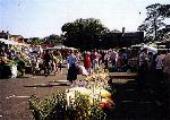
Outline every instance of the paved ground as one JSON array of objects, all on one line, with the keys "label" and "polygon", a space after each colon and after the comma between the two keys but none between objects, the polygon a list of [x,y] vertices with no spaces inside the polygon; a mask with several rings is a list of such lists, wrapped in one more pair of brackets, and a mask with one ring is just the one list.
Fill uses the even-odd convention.
[{"label": "paved ground", "polygon": [[156,98],[154,96],[150,91],[149,89],[145,89],[142,91],[137,91],[136,88],[136,82],[134,81],[129,81],[125,84],[120,84],[114,83],[113,85],[115,89],[116,87],[117,92],[115,97],[116,107],[113,114],[113,119],[126,120],[169,120],[165,117],[165,113],[161,102]]},{"label": "paved ground", "polygon": [[0,120],[32,120],[33,118],[31,112],[29,111],[28,104],[28,97],[34,94],[40,97],[46,96],[53,93],[54,92],[59,89],[61,90],[69,87],[65,85],[53,86],[49,86],[49,84],[56,84],[56,81],[59,80],[65,80],[66,78],[66,73],[64,74],[59,74],[55,76],[43,77],[45,76],[37,76],[36,78],[32,78],[32,76],[30,76],[27,78],[6,79],[1,79],[0,82]]},{"label": "paved ground", "polygon": [[[28,100],[29,96],[34,94],[40,97],[43,97],[51,94],[57,90],[63,90],[69,87],[63,84],[57,86],[56,83],[64,82],[66,78],[66,70],[63,74],[59,74],[55,76],[43,77],[45,76],[39,76],[35,78],[30,77],[26,78],[8,79],[0,80],[0,120],[32,120],[33,118],[28,106]],[[111,87],[116,88],[117,92],[115,97],[116,107],[116,108],[113,114],[112,112],[113,119],[118,120],[154,120],[156,119],[161,120],[161,119],[165,120],[163,114],[163,110],[160,106],[155,103],[156,99],[150,94],[149,90],[146,90],[142,92],[136,91],[136,82],[132,79],[113,79],[113,83]],[[82,79],[82,76],[79,76],[78,79]],[[51,84],[55,84],[55,86],[51,86]],[[113,72],[112,75],[114,74]]]}]

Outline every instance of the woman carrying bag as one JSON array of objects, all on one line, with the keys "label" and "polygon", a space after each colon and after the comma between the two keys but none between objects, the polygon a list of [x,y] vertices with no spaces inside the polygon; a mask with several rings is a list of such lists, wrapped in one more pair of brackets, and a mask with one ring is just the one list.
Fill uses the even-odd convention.
[{"label": "woman carrying bag", "polygon": [[77,71],[78,73],[77,68],[76,62],[77,64],[77,59],[72,50],[70,53],[70,54],[67,59],[68,65],[68,69],[67,80],[71,83],[69,84],[74,85],[75,83],[76,78],[77,80]]}]

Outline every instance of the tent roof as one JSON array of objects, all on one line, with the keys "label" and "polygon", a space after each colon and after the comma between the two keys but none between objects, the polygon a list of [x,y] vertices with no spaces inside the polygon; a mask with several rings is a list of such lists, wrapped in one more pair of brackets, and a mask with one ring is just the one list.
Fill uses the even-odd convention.
[{"label": "tent roof", "polygon": [[72,47],[68,47],[64,45],[56,45],[58,46],[51,47],[47,47],[46,50],[50,50],[63,49],[76,50],[78,49]]},{"label": "tent roof", "polygon": [[27,45],[25,44],[16,42],[11,40],[7,40],[2,38],[0,38],[0,42],[3,42],[4,44],[13,45]]}]

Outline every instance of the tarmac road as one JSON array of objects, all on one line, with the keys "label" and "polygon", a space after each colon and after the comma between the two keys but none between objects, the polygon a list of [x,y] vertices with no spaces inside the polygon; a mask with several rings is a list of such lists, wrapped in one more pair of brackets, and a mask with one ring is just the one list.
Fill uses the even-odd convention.
[{"label": "tarmac road", "polygon": [[[6,79],[0,79],[0,120],[32,120],[33,118],[33,117],[29,109],[28,102],[29,95],[30,96],[34,94],[40,97],[43,97],[49,95],[53,93],[57,90],[63,90],[69,87],[70,86],[65,85],[66,75],[67,74],[59,74],[55,76],[50,76],[46,77],[42,76],[37,76],[34,78],[33,79],[31,75],[27,78]],[[63,81],[64,85],[63,83],[61,86],[56,84],[57,79],[58,80]]]}]

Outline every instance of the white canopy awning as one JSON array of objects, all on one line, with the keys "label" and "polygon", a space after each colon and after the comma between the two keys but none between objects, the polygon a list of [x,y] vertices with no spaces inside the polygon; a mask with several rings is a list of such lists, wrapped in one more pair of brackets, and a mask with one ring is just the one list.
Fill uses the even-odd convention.
[{"label": "white canopy awning", "polygon": [[21,45],[26,46],[26,44],[16,42],[11,40],[7,40],[2,38],[0,38],[0,42],[1,42],[8,45]]},{"label": "white canopy awning", "polygon": [[72,47],[68,47],[64,45],[59,45],[52,47],[48,47],[44,50],[55,50],[64,49],[73,50],[77,50],[77,49]]},{"label": "white canopy awning", "polygon": [[157,48],[151,46],[145,45],[144,45],[142,49],[146,48],[148,52],[151,52],[155,54],[158,52]]},{"label": "white canopy awning", "polygon": [[17,45],[17,42],[12,41],[1,38],[0,41],[1,42],[5,44],[12,45]]},{"label": "white canopy awning", "polygon": [[63,45],[58,45],[53,47],[55,49],[66,49],[67,47]]}]

